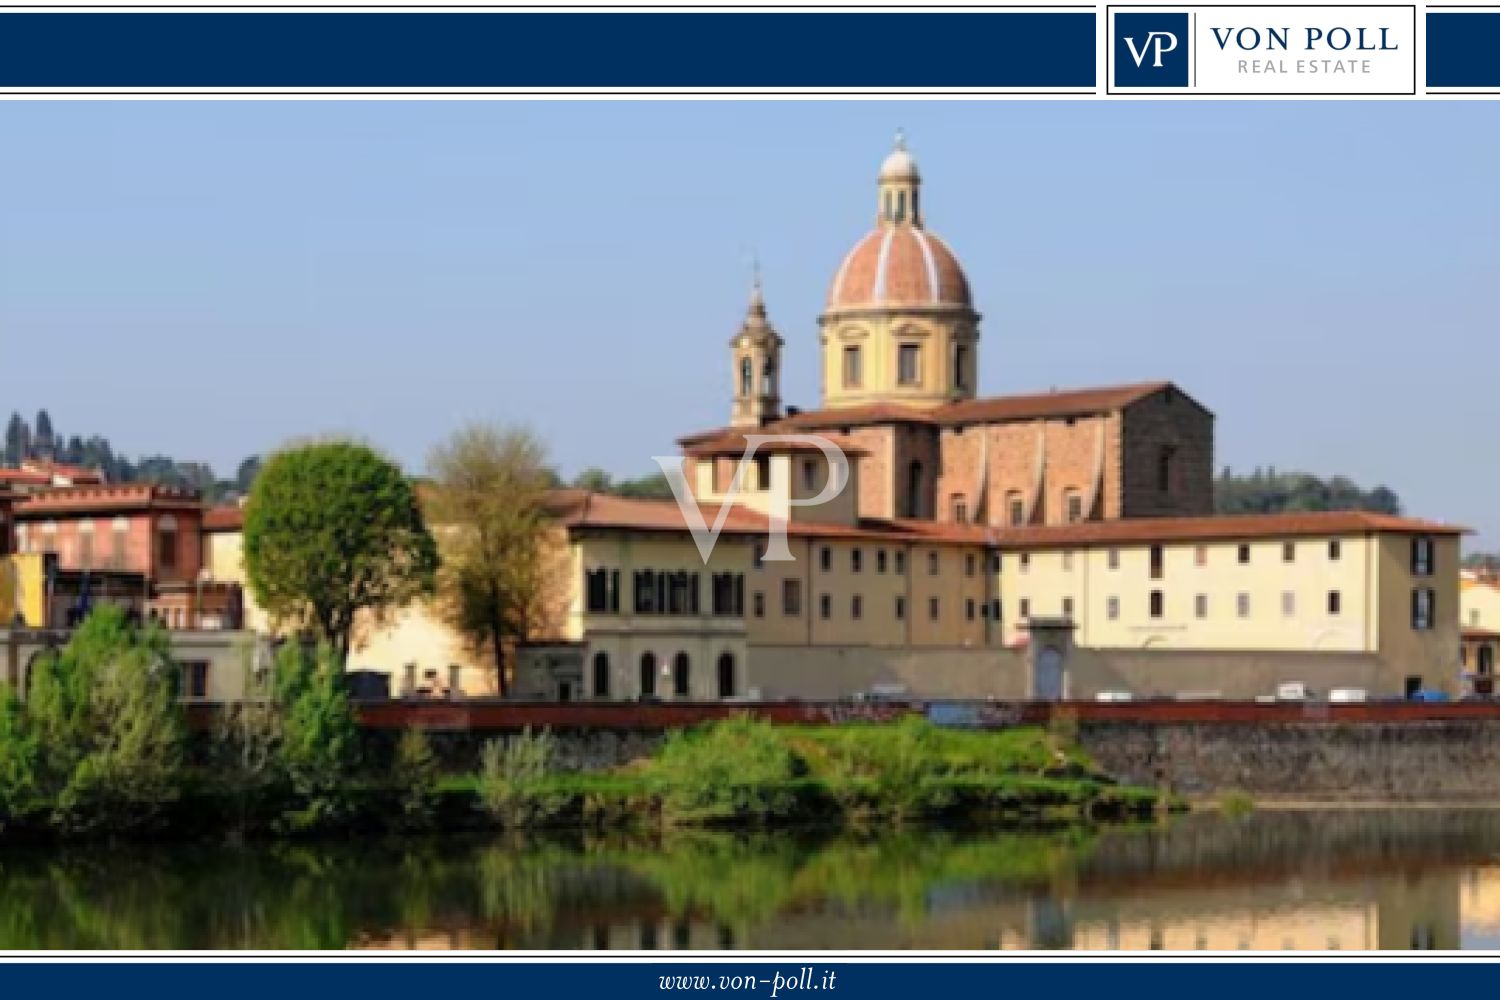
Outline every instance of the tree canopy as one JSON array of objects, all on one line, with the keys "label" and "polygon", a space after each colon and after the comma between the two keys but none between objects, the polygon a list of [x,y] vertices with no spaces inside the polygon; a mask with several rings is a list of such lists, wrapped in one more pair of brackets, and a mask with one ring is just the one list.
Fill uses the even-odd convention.
[{"label": "tree canopy", "polygon": [[310,628],[333,650],[340,664],[346,664],[356,623],[363,612],[379,622],[389,613],[432,591],[437,563],[436,545],[425,524],[414,489],[397,466],[364,445],[346,441],[330,441],[294,447],[269,457],[256,480],[245,508],[244,557],[251,590],[261,606],[279,624]]},{"label": "tree canopy", "polygon": [[1215,485],[1215,510],[1221,514],[1246,514],[1359,510],[1398,515],[1402,509],[1399,497],[1386,486],[1363,489],[1347,478],[1338,475],[1326,480],[1306,473],[1280,473],[1273,468],[1268,470],[1256,469],[1249,475],[1235,475],[1226,466]]}]

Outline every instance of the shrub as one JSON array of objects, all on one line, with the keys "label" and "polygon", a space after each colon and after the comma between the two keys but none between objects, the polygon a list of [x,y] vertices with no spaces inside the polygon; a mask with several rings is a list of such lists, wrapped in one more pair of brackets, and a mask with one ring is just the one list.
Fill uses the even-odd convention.
[{"label": "shrub", "polygon": [[520,827],[543,824],[555,818],[567,803],[569,796],[548,785],[555,766],[556,740],[547,730],[534,734],[528,726],[522,733],[507,740],[497,739],[486,742],[481,751],[481,771],[478,786],[481,805],[488,814],[506,827]]},{"label": "shrub", "polygon": [[38,748],[37,741],[28,724],[20,703],[8,687],[0,686],[0,829],[9,821],[25,816],[35,810],[39,804],[37,784]]},{"label": "shrub", "polygon": [[70,832],[100,825],[117,831],[154,822],[164,807],[178,798],[183,774],[183,724],[176,698],[176,667],[169,658],[167,637],[159,627],[137,628],[127,623],[123,610],[107,605],[96,608],[61,651],[37,660],[25,713],[37,743],[39,788],[57,826]]},{"label": "shrub", "polygon": [[397,745],[393,767],[393,777],[405,824],[410,827],[421,828],[430,826],[434,820],[439,794],[440,766],[437,758],[425,733],[419,729],[411,728],[404,731]]},{"label": "shrub", "polygon": [[660,792],[665,819],[681,823],[710,823],[734,820],[758,822],[791,813],[797,802],[795,782],[807,772],[806,762],[772,724],[740,715],[727,720],[670,735],[647,772]]},{"label": "shrub", "polygon": [[344,687],[342,666],[336,654],[325,645],[312,652],[297,643],[287,642],[278,652],[276,660],[275,691],[281,714],[280,760],[291,788],[299,800],[299,809],[284,818],[293,828],[304,829],[333,822],[345,816],[351,804],[350,788],[358,758],[358,728]]}]

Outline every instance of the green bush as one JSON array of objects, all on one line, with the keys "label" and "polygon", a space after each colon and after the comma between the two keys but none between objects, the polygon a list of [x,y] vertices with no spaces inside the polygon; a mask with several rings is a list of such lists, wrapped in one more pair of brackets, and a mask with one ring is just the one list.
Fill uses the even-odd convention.
[{"label": "green bush", "polygon": [[39,759],[38,744],[20,704],[8,686],[0,686],[0,830],[9,822],[28,815],[38,808],[40,803],[37,785],[37,771]]},{"label": "green bush", "polygon": [[789,815],[798,803],[798,782],[807,772],[807,765],[775,726],[740,714],[728,720],[672,733],[648,768],[648,778],[659,791],[665,820],[680,823],[713,823],[733,820],[759,822]]},{"label": "green bush", "polygon": [[334,651],[323,645],[313,651],[289,641],[276,654],[275,693],[281,712],[280,761],[291,789],[298,800],[298,807],[283,818],[292,829],[309,829],[339,821],[346,816],[352,804],[350,795],[358,761],[359,737],[355,716],[344,687],[342,665]]},{"label": "green bush", "polygon": [[36,741],[38,789],[56,827],[69,833],[99,827],[117,832],[156,822],[164,808],[179,798],[183,777],[184,726],[176,698],[176,666],[169,657],[167,635],[157,626],[141,628],[130,625],[121,609],[107,605],[95,609],[60,651],[40,658],[33,670],[25,712],[26,726]]},{"label": "green bush", "polygon": [[397,745],[392,770],[393,781],[400,803],[405,825],[411,828],[425,828],[431,826],[434,820],[439,797],[440,773],[439,762],[425,733],[419,729],[412,728],[404,731]]},{"label": "green bush", "polygon": [[546,729],[534,735],[529,726],[522,733],[507,740],[497,739],[486,742],[482,749],[478,793],[482,807],[489,815],[504,826],[513,828],[542,825],[555,819],[572,797],[549,782],[555,768],[556,740]]}]

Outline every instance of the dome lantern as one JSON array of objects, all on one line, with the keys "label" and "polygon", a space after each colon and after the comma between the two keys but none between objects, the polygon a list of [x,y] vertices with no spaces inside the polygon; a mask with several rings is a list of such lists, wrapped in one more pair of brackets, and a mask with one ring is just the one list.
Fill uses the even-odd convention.
[{"label": "dome lantern", "polygon": [[893,150],[883,161],[878,178],[878,223],[882,226],[909,224],[917,227],[921,226],[919,195],[921,180],[915,159],[907,149],[904,132],[898,129]]}]

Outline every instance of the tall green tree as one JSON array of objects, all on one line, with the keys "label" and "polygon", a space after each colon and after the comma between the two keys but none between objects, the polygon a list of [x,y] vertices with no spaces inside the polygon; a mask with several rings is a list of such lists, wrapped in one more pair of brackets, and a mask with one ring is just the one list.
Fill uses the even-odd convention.
[{"label": "tall green tree", "polygon": [[29,455],[30,441],[30,428],[18,412],[13,412],[7,425],[5,440],[4,465],[17,466]]},{"label": "tall green tree", "polygon": [[177,665],[170,659],[168,638],[160,626],[131,626],[121,608],[100,604],[58,652],[41,658],[33,669],[25,710],[26,722],[37,743],[37,788],[52,810],[54,824],[67,831],[97,826],[118,830],[151,823],[180,792],[183,763],[184,724],[177,700]]},{"label": "tall green tree", "polygon": [[433,591],[438,551],[423,519],[413,487],[395,464],[363,445],[346,441],[327,441],[290,448],[270,457],[257,477],[245,509],[244,544],[248,580],[257,601],[277,623],[313,629],[331,649],[341,665],[347,663],[356,624],[363,613],[377,623],[389,613]]},{"label": "tall green tree", "polygon": [[495,666],[497,688],[503,696],[510,692],[506,650],[526,635],[539,610],[542,593],[541,546],[546,523],[545,500],[551,481],[542,443],[527,429],[472,425],[461,429],[431,454],[428,465],[433,481],[431,515],[441,537],[442,567],[439,576],[439,609],[448,624],[465,639],[476,655],[488,656]]}]

